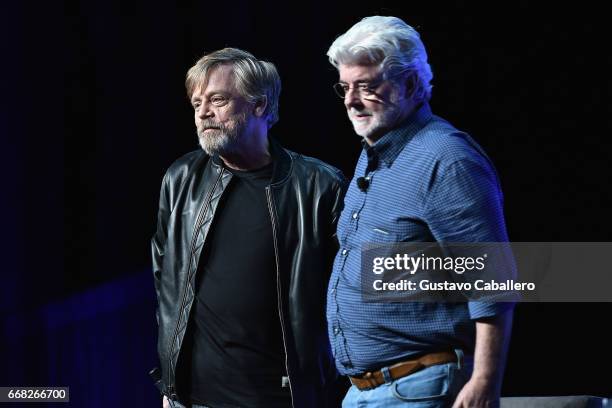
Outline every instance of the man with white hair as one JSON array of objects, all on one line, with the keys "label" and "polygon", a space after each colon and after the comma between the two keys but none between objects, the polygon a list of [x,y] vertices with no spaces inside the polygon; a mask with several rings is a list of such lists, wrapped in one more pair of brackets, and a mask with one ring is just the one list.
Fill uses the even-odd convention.
[{"label": "man with white hair", "polygon": [[167,171],[162,182],[157,230],[152,240],[154,282],[158,300],[158,352],[162,370],[151,371],[163,396],[164,407],[333,407],[335,398],[343,393],[336,388],[338,378],[330,351],[325,322],[325,295],[332,261],[337,248],[335,229],[345,184],[341,172],[323,162],[283,149],[267,132],[278,120],[278,102],[281,86],[280,78],[274,65],[239,49],[227,48],[203,56],[187,73],[186,85],[201,148],[176,160]]},{"label": "man with white hair", "polygon": [[345,199],[337,233],[340,243],[328,289],[327,314],[329,335],[337,367],[342,374],[349,376],[353,385],[345,397],[343,407],[490,407],[498,405],[511,325],[513,303],[474,302],[454,303],[384,303],[364,302],[361,291],[361,250],[364,243],[428,242],[507,242],[501,190],[493,164],[479,145],[468,136],[431,112],[430,106],[432,72],[427,60],[427,53],[418,33],[399,18],[375,16],[363,19],[334,41],[328,52],[329,60],[339,71],[339,82],[333,87],[343,102],[355,131],[362,139],[363,148]]}]

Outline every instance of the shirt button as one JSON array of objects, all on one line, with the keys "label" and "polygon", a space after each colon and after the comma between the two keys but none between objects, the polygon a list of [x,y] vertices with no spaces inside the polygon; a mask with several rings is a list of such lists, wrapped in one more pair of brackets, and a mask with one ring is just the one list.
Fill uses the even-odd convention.
[{"label": "shirt button", "polygon": [[355,212],[352,214],[352,218],[354,219],[357,219],[358,218],[358,214],[359,213]]},{"label": "shirt button", "polygon": [[347,256],[345,255],[349,252],[348,251],[347,249],[343,249],[341,253],[342,255]]},{"label": "shirt button", "polygon": [[338,335],[339,331],[339,329],[338,328],[334,328],[334,334],[337,335]]}]

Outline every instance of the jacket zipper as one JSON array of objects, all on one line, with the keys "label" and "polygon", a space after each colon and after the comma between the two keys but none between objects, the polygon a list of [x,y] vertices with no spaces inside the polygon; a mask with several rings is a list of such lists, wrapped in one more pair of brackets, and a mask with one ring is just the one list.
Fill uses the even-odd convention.
[{"label": "jacket zipper", "polygon": [[283,345],[285,354],[285,367],[286,367],[290,393],[291,397],[291,406],[294,407],[292,386],[291,381],[291,376],[289,370],[288,357],[286,341],[286,334],[284,324],[282,306],[282,297],[280,273],[276,227],[276,219],[274,215],[274,210],[271,192],[271,186],[266,186],[266,194],[268,203],[268,207],[271,219],[276,264],[277,280],[277,301],[283,341]]},{"label": "jacket zipper", "polygon": [[[175,371],[172,367],[172,351],[174,348],[175,343],[178,337],[178,331],[180,320],[182,315],[186,297],[187,289],[191,274],[191,260],[190,260],[188,273],[184,288],[180,307],[174,334],[169,350],[168,355],[169,365],[168,365],[170,372],[172,378],[168,378],[170,383],[168,387],[170,395],[174,393]],[[205,213],[210,205],[210,199],[215,190],[218,183],[224,173],[224,169],[222,168],[206,199],[203,203],[197,219],[196,224],[192,238],[190,257],[193,253],[197,239],[198,232],[202,222]]]}]

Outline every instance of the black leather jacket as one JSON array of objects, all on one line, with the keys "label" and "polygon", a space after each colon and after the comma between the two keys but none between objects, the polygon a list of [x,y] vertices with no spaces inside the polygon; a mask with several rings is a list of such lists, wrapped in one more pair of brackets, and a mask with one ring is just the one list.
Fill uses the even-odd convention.
[{"label": "black leather jacket", "polygon": [[[326,290],[337,245],[335,234],[336,222],[342,207],[345,179],[340,171],[320,161],[285,150],[270,138],[270,149],[273,159],[273,176],[266,192],[273,233],[277,273],[278,307],[285,349],[286,365],[294,407],[328,407],[336,392],[337,376],[327,336],[325,313]],[[204,246],[221,197],[232,176],[224,167],[200,150],[189,153],[178,160],[166,171],[161,188],[157,230],[152,240],[154,282],[158,300],[158,352],[161,368],[161,380],[157,385],[170,399],[185,398],[176,394],[176,367],[195,295],[195,277],[201,252]]]}]

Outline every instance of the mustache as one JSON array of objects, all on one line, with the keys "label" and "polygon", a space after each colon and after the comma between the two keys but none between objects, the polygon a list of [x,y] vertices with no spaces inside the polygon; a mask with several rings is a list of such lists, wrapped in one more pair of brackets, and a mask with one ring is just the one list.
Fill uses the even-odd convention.
[{"label": "mustache", "polygon": [[212,120],[205,120],[200,123],[199,130],[213,129],[224,130],[225,126]]},{"label": "mustache", "polygon": [[366,109],[358,110],[356,108],[352,107],[351,108],[347,110],[349,117],[360,115],[372,116],[373,114],[374,113]]}]

